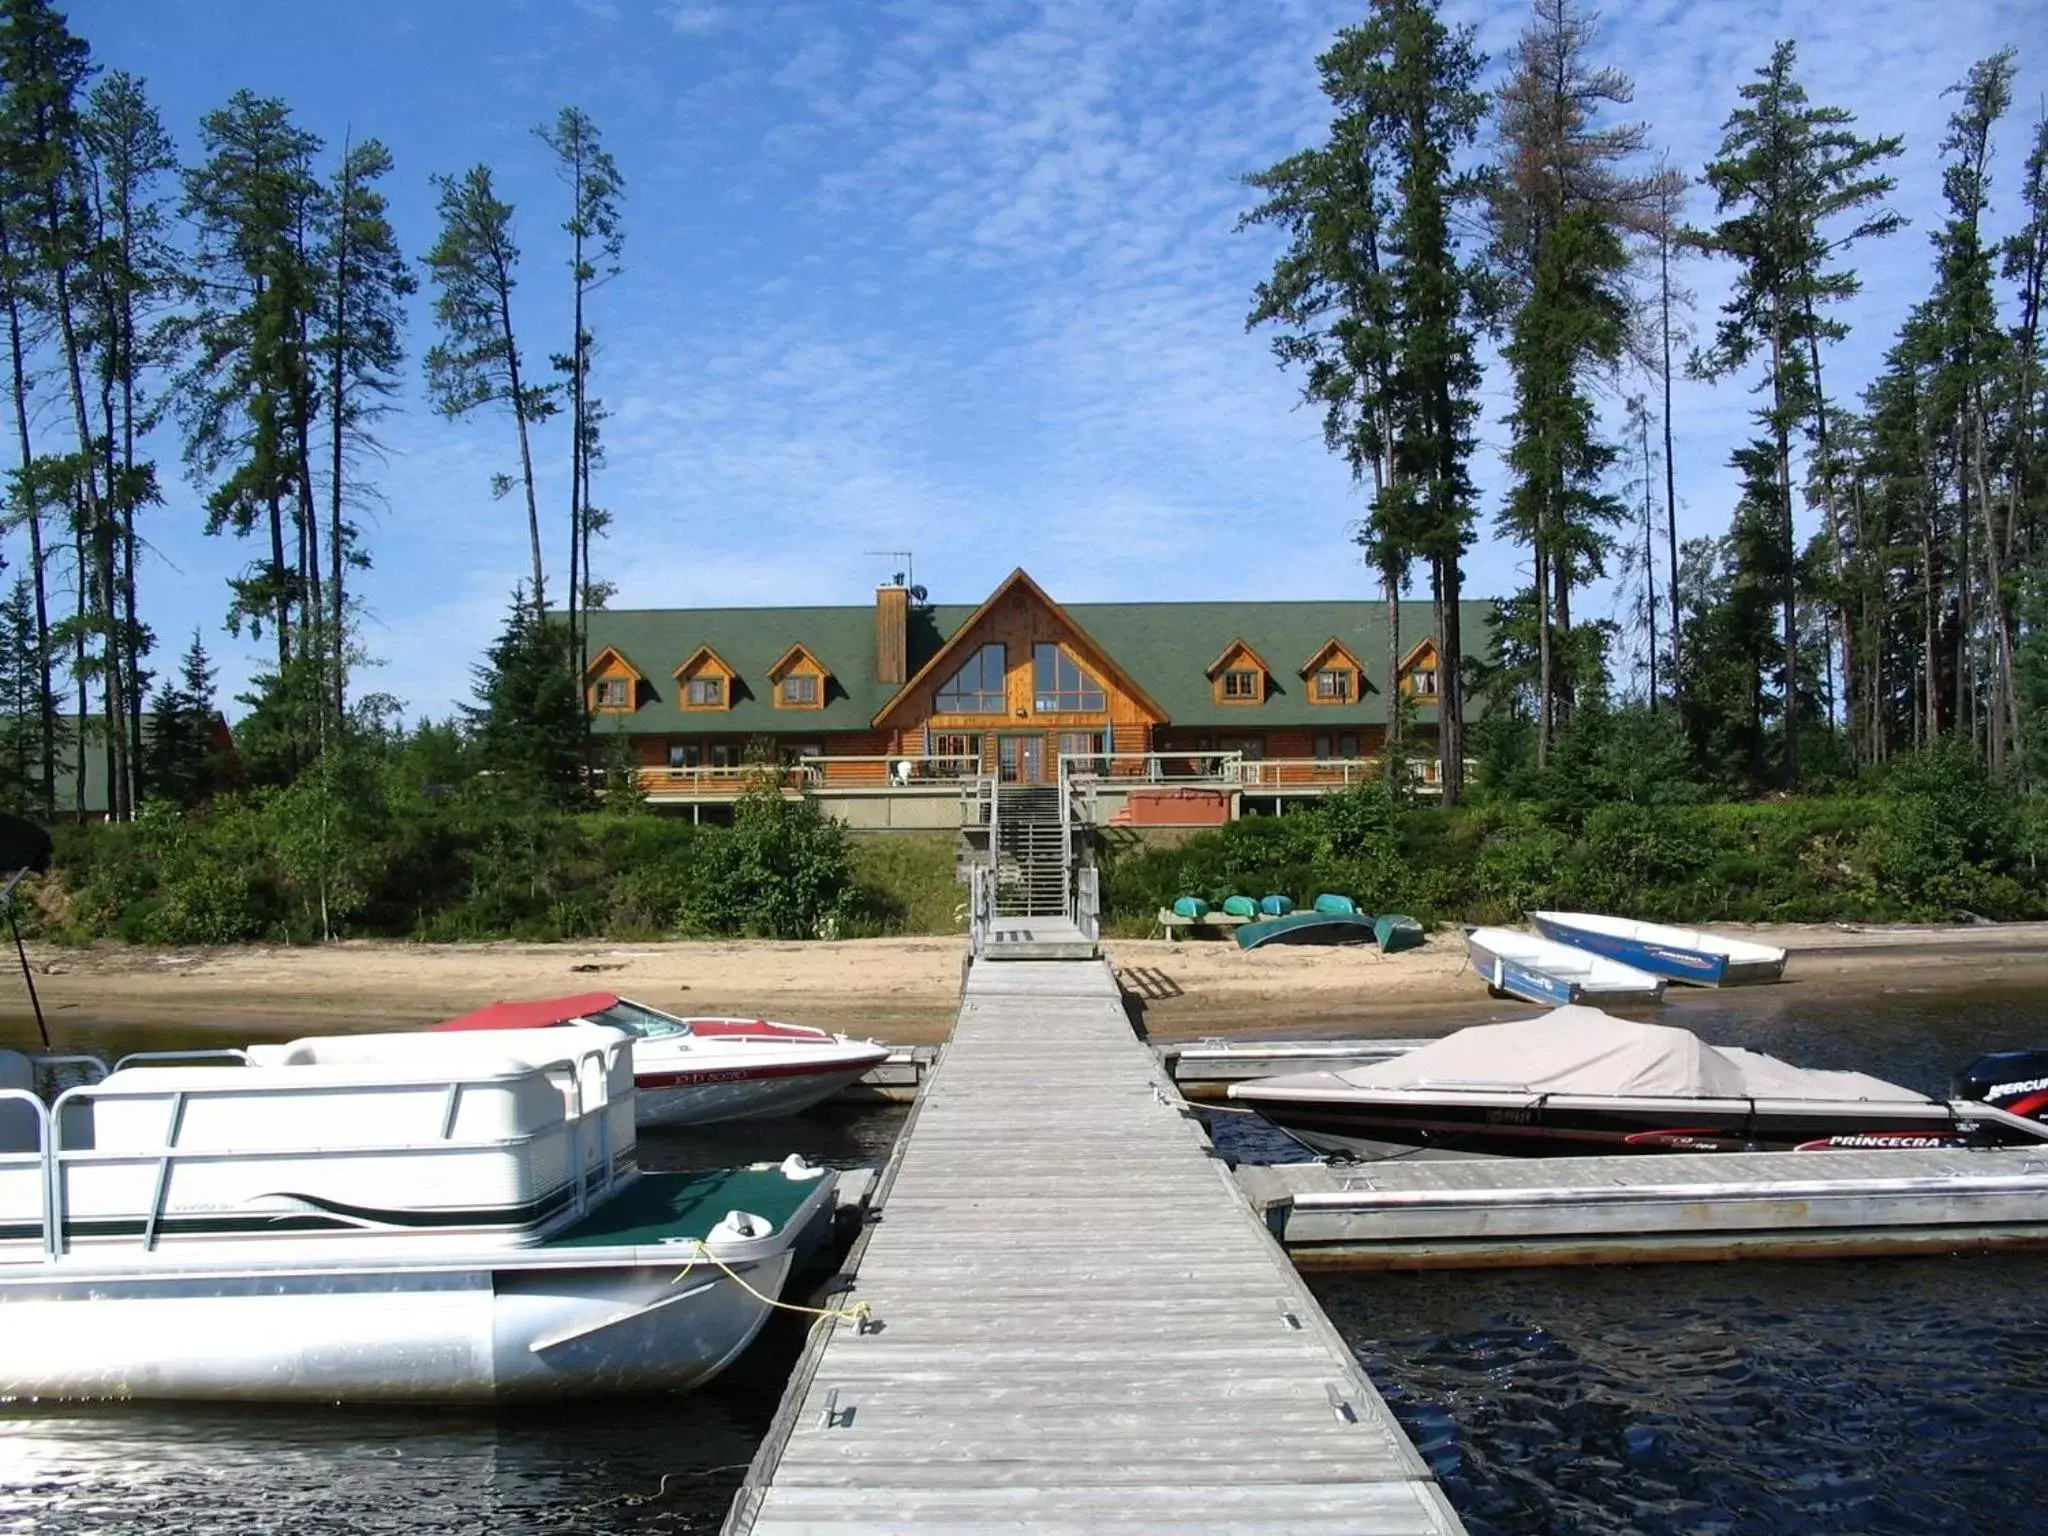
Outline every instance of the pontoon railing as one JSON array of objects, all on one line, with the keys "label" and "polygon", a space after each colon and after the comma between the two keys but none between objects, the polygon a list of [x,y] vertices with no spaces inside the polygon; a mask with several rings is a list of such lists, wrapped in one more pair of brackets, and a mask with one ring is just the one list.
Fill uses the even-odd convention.
[{"label": "pontoon railing", "polygon": [[[47,1107],[34,1095],[21,1090],[0,1090],[0,1106],[20,1099],[31,1105],[38,1120],[39,1153],[0,1153],[0,1174],[10,1167],[42,1165],[42,1256],[54,1260],[68,1251],[66,1169],[76,1167],[155,1166],[154,1194],[144,1220],[143,1249],[152,1251],[177,1166],[317,1158],[345,1160],[485,1151],[531,1144],[555,1128],[452,1144],[456,1110],[463,1091],[518,1080],[540,1071],[566,1094],[570,1216],[580,1216],[617,1181],[617,1149],[613,1147],[605,1049],[601,1047],[513,1072],[338,1086],[335,1093],[381,1095],[439,1090],[445,1095],[440,1137],[432,1141],[395,1141],[352,1148],[312,1143],[260,1148],[180,1148],[177,1143],[188,1103],[195,1098],[257,1098],[277,1088],[220,1086],[197,1090],[169,1089],[134,1095],[106,1091],[100,1082],[70,1088]],[[160,1096],[167,1092],[170,1099],[167,1139],[158,1146],[109,1150],[64,1147],[61,1132],[68,1110],[97,1100]],[[165,1052],[137,1056],[163,1058],[204,1054]]]}]

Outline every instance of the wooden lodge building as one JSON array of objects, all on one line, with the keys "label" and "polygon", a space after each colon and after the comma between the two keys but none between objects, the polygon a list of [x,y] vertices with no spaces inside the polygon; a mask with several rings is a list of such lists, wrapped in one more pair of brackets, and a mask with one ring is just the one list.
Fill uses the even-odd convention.
[{"label": "wooden lodge building", "polygon": [[[934,828],[956,824],[960,786],[986,775],[1006,784],[1055,784],[1061,770],[1090,777],[1106,821],[1201,826],[1345,786],[1374,771],[1387,729],[1385,604],[1372,601],[1058,604],[1020,568],[977,607],[928,603],[902,584],[879,587],[874,606],[594,611],[586,692],[598,734],[627,736],[650,802],[695,808],[731,803],[771,744],[791,789],[803,784],[856,828]],[[1429,603],[1403,603],[1400,685],[1413,704],[1411,731],[1426,754],[1436,734],[1437,655]],[[1486,633],[1488,604],[1467,603],[1463,628],[1474,648]]]}]

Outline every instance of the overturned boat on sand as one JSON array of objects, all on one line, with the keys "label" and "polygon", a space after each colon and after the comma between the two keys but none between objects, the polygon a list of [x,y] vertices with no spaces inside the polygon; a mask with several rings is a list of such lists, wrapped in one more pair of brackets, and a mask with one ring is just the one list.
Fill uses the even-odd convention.
[{"label": "overturned boat on sand", "polygon": [[1568,1006],[1530,1020],[1468,1028],[1387,1062],[1357,1068],[1271,1077],[1230,1086],[1229,1095],[1317,1150],[1379,1157],[1390,1146],[1482,1155],[1538,1156],[1637,1153],[2018,1146],[2048,1146],[2048,1050],[1987,1055],[1958,1076],[1947,1099],[1933,1098],[1861,1073],[1800,1068],[1759,1052],[1710,1045],[1682,1028],[1629,1022],[1583,1006]]},{"label": "overturned boat on sand", "polygon": [[1541,936],[1688,985],[1715,987],[1776,981],[1781,979],[1788,955],[1784,949],[1699,930],[1590,913],[1533,911],[1526,914]]},{"label": "overturned boat on sand", "polygon": [[800,1248],[831,1222],[834,1177],[800,1161],[713,1173],[649,1174],[637,1169],[631,1041],[620,1031],[584,1025],[559,1030],[342,1036],[132,1065],[50,1095],[34,1058],[0,1051],[0,1397],[57,1399],[170,1398],[480,1402],[689,1388],[723,1370],[758,1332]]},{"label": "overturned boat on sand", "polygon": [[632,1038],[638,1124],[644,1128],[672,1128],[795,1114],[845,1088],[890,1058],[888,1047],[807,1026],[744,1018],[678,1016],[604,991],[541,1000],[499,1003],[432,1027],[437,1032],[550,1028],[581,1023],[619,1030]]},{"label": "overturned boat on sand", "polygon": [[1614,1006],[1645,1005],[1661,1001],[1666,985],[1665,979],[1595,953],[1506,928],[1476,927],[1466,930],[1467,959],[1493,992],[1557,1008],[1574,1003]]}]

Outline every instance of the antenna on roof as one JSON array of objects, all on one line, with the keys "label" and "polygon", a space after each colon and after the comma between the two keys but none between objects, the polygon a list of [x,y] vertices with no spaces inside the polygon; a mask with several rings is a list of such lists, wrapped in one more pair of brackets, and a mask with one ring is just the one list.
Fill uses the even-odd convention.
[{"label": "antenna on roof", "polygon": [[913,552],[908,550],[892,551],[880,551],[871,550],[862,552],[868,557],[888,559],[893,562],[900,562],[902,568],[893,572],[890,584],[906,588],[912,601],[921,603],[926,595],[925,590],[914,583]]}]

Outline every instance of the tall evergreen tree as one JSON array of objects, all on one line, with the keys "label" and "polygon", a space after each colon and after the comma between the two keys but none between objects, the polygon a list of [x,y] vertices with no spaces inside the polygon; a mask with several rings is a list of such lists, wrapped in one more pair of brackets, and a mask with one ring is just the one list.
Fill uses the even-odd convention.
[{"label": "tall evergreen tree", "polygon": [[[2010,49],[1974,64],[1965,82],[1950,91],[1964,99],[1945,136],[1943,186],[1950,217],[1933,236],[1937,274],[1932,306],[1940,328],[1941,361],[1933,379],[1934,409],[1943,421],[1956,423],[1957,521],[1966,549],[1974,528],[1983,567],[1983,592],[1991,655],[1985,678],[1991,698],[1983,714],[1989,761],[2001,766],[2018,728],[2012,656],[2015,639],[2007,583],[2014,519],[1992,492],[2001,445],[1992,444],[1991,392],[2005,372],[2005,343],[1992,290],[1994,247],[1983,226],[1989,205],[1993,129],[2010,105],[2015,56]],[[1960,574],[1965,592],[1975,581],[1966,561]]]},{"label": "tall evergreen tree", "polygon": [[1498,117],[1504,156],[1490,183],[1491,254],[1512,312],[1506,356],[1516,375],[1515,441],[1508,458],[1516,479],[1503,520],[1504,530],[1531,548],[1539,630],[1538,758],[1545,762],[1555,726],[1569,716],[1576,683],[1565,657],[1572,648],[1572,597],[1577,588],[1601,574],[1620,505],[1597,488],[1614,450],[1593,440],[1597,417],[1587,397],[1597,376],[1613,374],[1620,361],[1630,319],[1624,231],[1651,228],[1661,186],[1655,174],[1631,174],[1623,168],[1643,150],[1647,131],[1640,123],[1602,123],[1602,111],[1633,101],[1633,85],[1625,74],[1590,62],[1598,21],[1571,0],[1536,0],[1534,20],[1520,37],[1515,70],[1500,89]]},{"label": "tall evergreen tree", "polygon": [[569,407],[572,456],[570,480],[569,556],[566,609],[570,656],[579,677],[587,665],[586,624],[579,618],[584,586],[589,580],[590,526],[588,517],[591,468],[598,448],[598,421],[589,392],[593,338],[586,322],[586,301],[592,291],[619,274],[623,237],[619,211],[624,182],[593,120],[578,108],[564,107],[554,123],[534,130],[555,156],[557,174],[570,190],[571,214],[562,227],[571,238],[572,346],[567,353],[555,355],[554,364],[565,377]]},{"label": "tall evergreen tree", "polygon": [[[507,405],[516,426],[529,530],[532,576],[531,598],[536,615],[545,613],[545,574],[529,428],[557,410],[551,387],[525,383],[511,306],[520,255],[512,224],[514,209],[496,196],[490,168],[479,164],[459,177],[438,177],[440,234],[425,260],[436,294],[434,309],[440,337],[425,357],[428,394],[438,412],[455,419],[489,404]],[[493,481],[496,495],[507,494],[514,482],[500,475]]]},{"label": "tall evergreen tree", "polygon": [[371,491],[363,476],[364,462],[380,452],[375,426],[399,386],[398,370],[403,357],[404,299],[418,289],[389,221],[388,203],[379,185],[394,167],[390,152],[375,138],[346,146],[329,191],[325,239],[317,257],[324,284],[322,306],[328,463],[326,551],[328,566],[326,600],[334,715],[339,720],[347,709],[349,642],[345,571],[368,564],[350,512]]},{"label": "tall evergreen tree", "polygon": [[188,808],[204,803],[220,786],[221,764],[213,733],[216,715],[215,670],[196,629],[175,681],[156,691],[150,714],[147,784],[149,793]]},{"label": "tall evergreen tree", "polygon": [[[1440,652],[1438,745],[1446,800],[1456,802],[1463,780],[1462,555],[1470,540],[1474,497],[1468,473],[1477,386],[1471,274],[1460,259],[1450,224],[1457,208],[1477,197],[1476,180],[1456,167],[1456,156],[1473,141],[1487,103],[1473,87],[1482,64],[1469,29],[1447,30],[1429,0],[1375,0],[1367,22],[1343,32],[1319,62],[1325,92],[1339,109],[1328,145],[1291,158],[1249,180],[1268,196],[1244,221],[1281,226],[1293,240],[1256,299],[1250,322],[1288,326],[1275,345],[1281,361],[1306,367],[1305,397],[1324,406],[1326,443],[1345,457],[1355,476],[1374,475],[1374,496],[1361,539],[1385,581],[1394,620],[1402,575],[1415,558],[1428,564]],[[1391,726],[1399,699],[1391,655],[1386,704]],[[1390,653],[1399,628],[1390,621]]]},{"label": "tall evergreen tree", "polygon": [[480,759],[511,788],[557,805],[578,802],[585,797],[581,690],[566,660],[560,628],[516,590],[505,627],[475,672],[474,703],[464,711]]},{"label": "tall evergreen tree", "polygon": [[[1840,339],[1847,328],[1825,317],[1822,308],[1853,296],[1861,285],[1853,270],[1830,265],[1849,244],[1897,229],[1900,217],[1878,206],[1895,183],[1877,168],[1901,151],[1899,138],[1861,139],[1850,130],[1854,117],[1844,109],[1812,106],[1794,74],[1795,45],[1781,41],[1755,79],[1741,87],[1742,104],[1727,118],[1719,156],[1704,172],[1723,219],[1703,236],[1707,248],[1736,262],[1739,270],[1711,349],[1694,357],[1694,372],[1712,379],[1736,372],[1762,353],[1768,399],[1757,414],[1776,450],[1783,659],[1783,686],[1796,689],[1799,665],[1791,459],[1793,435],[1824,405],[1815,374],[1820,341]],[[1796,785],[1799,770],[1797,702],[1788,695],[1784,702],[1783,780]],[[1845,216],[1856,219],[1845,231],[1831,227]]]},{"label": "tall evergreen tree", "polygon": [[25,576],[12,583],[4,603],[0,603],[0,810],[32,816],[43,811],[45,796],[41,763],[44,743],[40,657],[32,584]]},{"label": "tall evergreen tree", "polygon": [[1384,680],[1390,742],[1399,725],[1396,710],[1401,644],[1399,601],[1415,551],[1415,530],[1398,521],[1405,507],[1393,494],[1393,376],[1397,325],[1387,240],[1395,171],[1395,111],[1384,61],[1383,27],[1345,31],[1317,61],[1323,92],[1337,109],[1326,145],[1304,150],[1246,179],[1265,199],[1239,219],[1239,229],[1270,224],[1285,231],[1290,243],[1256,293],[1246,326],[1281,326],[1271,346],[1281,365],[1303,368],[1302,400],[1321,408],[1324,446],[1344,459],[1356,484],[1370,480],[1369,511],[1358,527],[1358,540],[1381,579],[1386,602],[1388,639]]},{"label": "tall evergreen tree", "polygon": [[96,239],[89,262],[111,531],[119,546],[118,567],[112,574],[119,610],[108,615],[123,681],[126,745],[122,798],[132,807],[141,792],[143,699],[149,680],[144,664],[154,640],[141,619],[136,584],[138,511],[160,501],[154,461],[138,456],[138,439],[156,423],[156,402],[146,393],[144,371],[165,362],[163,311],[174,295],[179,270],[169,234],[169,209],[158,187],[178,165],[173,143],[139,79],[116,70],[94,86],[83,123]]},{"label": "tall evergreen tree", "polygon": [[321,215],[322,189],[312,167],[321,141],[293,123],[286,104],[244,91],[201,120],[202,163],[185,171],[186,212],[197,231],[192,306],[184,331],[194,355],[177,382],[188,466],[200,484],[210,482],[207,532],[268,533],[268,554],[232,583],[231,623],[272,624],[279,673],[289,669],[296,651],[317,651],[313,630],[321,623],[316,593],[318,541],[312,492],[310,428],[318,381],[311,345],[322,283],[311,258],[310,236]]}]

